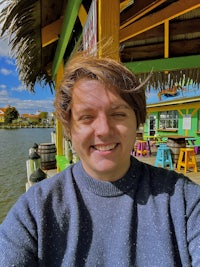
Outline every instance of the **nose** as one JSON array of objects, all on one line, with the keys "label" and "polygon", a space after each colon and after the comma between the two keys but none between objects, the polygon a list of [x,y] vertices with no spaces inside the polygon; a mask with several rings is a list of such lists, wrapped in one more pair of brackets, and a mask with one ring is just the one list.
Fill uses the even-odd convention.
[{"label": "nose", "polygon": [[97,136],[103,136],[107,135],[111,133],[112,129],[111,121],[109,119],[106,115],[102,115],[98,117],[95,121],[94,129]]}]

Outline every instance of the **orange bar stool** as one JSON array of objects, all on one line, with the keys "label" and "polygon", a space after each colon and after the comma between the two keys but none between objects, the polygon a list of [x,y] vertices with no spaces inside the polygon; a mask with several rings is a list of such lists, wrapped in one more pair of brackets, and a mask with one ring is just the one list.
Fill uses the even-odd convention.
[{"label": "orange bar stool", "polygon": [[197,173],[197,168],[196,159],[195,155],[194,148],[180,148],[180,152],[178,160],[177,169],[179,172],[181,169],[181,167],[184,167],[184,173],[186,173],[189,168],[193,168],[194,172]]},{"label": "orange bar stool", "polygon": [[149,151],[150,153],[149,149],[149,146],[147,142],[148,141],[142,140],[138,140],[138,142],[136,152],[136,156],[145,156],[143,155],[149,156]]}]

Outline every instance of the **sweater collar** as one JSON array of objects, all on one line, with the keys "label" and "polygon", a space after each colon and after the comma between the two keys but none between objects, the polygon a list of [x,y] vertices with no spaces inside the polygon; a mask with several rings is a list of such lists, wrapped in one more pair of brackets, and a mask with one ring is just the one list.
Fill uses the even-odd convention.
[{"label": "sweater collar", "polygon": [[137,182],[139,175],[140,177],[141,164],[138,160],[133,157],[131,157],[131,164],[128,171],[127,172],[122,178],[114,182],[110,182],[97,180],[88,175],[83,168],[81,161],[74,165],[72,170],[74,178],[80,189],[81,190],[87,189],[95,194],[105,197],[111,197],[126,194],[130,191],[135,189],[135,186]]}]

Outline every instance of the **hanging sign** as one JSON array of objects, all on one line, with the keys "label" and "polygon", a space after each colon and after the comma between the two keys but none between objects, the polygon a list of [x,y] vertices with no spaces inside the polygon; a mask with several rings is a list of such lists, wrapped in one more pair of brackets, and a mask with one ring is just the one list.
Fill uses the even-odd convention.
[{"label": "hanging sign", "polygon": [[187,114],[183,116],[183,129],[186,130],[190,130],[191,128],[191,115],[189,114]]},{"label": "hanging sign", "polygon": [[91,54],[96,55],[97,51],[97,1],[95,0],[93,0],[91,4],[87,19],[83,29],[83,46],[84,50],[88,50]]}]

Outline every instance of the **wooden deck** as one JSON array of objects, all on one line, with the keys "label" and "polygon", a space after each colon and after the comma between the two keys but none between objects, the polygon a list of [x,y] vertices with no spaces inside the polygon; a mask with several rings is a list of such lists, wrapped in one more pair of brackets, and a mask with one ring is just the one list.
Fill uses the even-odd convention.
[{"label": "wooden deck", "polygon": [[[200,154],[196,154],[198,155],[195,155],[197,163],[197,166],[198,172],[196,173],[193,172],[192,169],[189,171],[187,171],[186,176],[188,177],[196,183],[200,185]],[[156,152],[153,152],[151,156],[149,157],[144,156],[142,157],[137,157],[137,159],[143,162],[147,163],[151,165],[154,165],[156,157]],[[182,171],[181,169],[181,173],[184,173],[183,169]],[[177,171],[176,168],[175,171]]]}]

